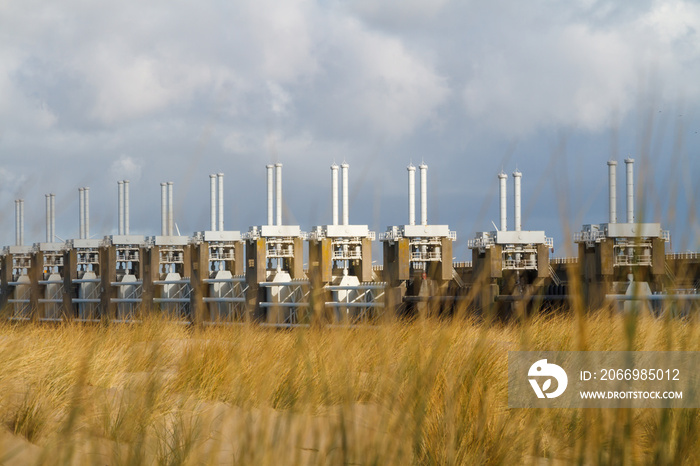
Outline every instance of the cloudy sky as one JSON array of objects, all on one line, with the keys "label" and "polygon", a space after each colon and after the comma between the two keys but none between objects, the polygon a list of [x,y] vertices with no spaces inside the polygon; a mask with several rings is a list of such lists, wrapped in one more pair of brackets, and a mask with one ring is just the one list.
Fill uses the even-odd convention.
[{"label": "cloudy sky", "polygon": [[98,237],[116,232],[117,179],[131,179],[131,233],[151,235],[160,233],[160,181],[175,181],[176,224],[183,235],[208,228],[209,173],[226,173],[226,228],[245,231],[266,221],[265,163],[284,163],[285,222],[309,227],[330,222],[330,164],[346,160],[350,165],[350,223],[369,224],[376,232],[407,221],[406,164],[428,163],[429,223],[446,224],[458,232],[457,260],[467,259],[466,239],[498,222],[497,172],[523,171],[523,228],[544,231],[555,239],[556,255],[566,255],[571,242],[568,230],[607,220],[606,159],[618,159],[619,212],[623,214],[624,157],[634,156],[641,214],[671,230],[674,250],[699,249],[700,233],[700,4],[694,1],[416,0],[294,0],[61,2],[0,0],[0,244],[14,244],[14,198],[26,199],[26,243],[44,241],[44,193],[57,194],[57,234],[64,240],[78,235],[78,186],[91,187],[91,233]]}]

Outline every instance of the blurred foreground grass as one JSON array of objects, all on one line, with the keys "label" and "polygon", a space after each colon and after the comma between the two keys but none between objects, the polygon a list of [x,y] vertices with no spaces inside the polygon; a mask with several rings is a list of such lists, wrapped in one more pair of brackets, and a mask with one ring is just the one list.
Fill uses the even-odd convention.
[{"label": "blurred foreground grass", "polygon": [[697,410],[507,409],[507,350],[700,350],[699,326],[693,321],[611,315],[603,311],[587,316],[563,315],[534,317],[524,322],[484,324],[474,320],[398,322],[352,329],[318,328],[276,331],[245,325],[194,330],[157,319],[133,326],[92,327],[68,324],[57,326],[0,324],[0,464],[601,464],[700,464],[700,420]]}]

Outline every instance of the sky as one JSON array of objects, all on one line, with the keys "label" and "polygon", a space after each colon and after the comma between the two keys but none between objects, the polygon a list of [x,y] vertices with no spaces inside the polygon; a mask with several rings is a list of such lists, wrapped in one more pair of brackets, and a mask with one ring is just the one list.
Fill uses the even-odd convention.
[{"label": "sky", "polygon": [[[131,234],[160,234],[160,182],[173,181],[177,230],[186,235],[209,228],[209,173],[225,172],[225,229],[243,231],[266,222],[265,164],[283,162],[284,223],[301,225],[303,231],[331,222],[330,164],[349,162],[350,224],[366,224],[378,234],[391,225],[407,224],[407,164],[428,164],[428,223],[449,225],[457,234],[454,260],[470,260],[466,240],[498,223],[498,172],[522,171],[523,230],[543,230],[554,239],[556,256],[573,255],[571,235],[585,224],[607,222],[607,159],[618,160],[618,214],[624,218],[624,157],[634,157],[637,215],[646,221],[658,221],[671,232],[673,251],[700,250],[700,3],[695,1],[521,0],[288,0],[178,1],[60,2],[0,0],[0,245],[14,245],[14,199],[25,198],[25,244],[45,241],[45,193],[56,193],[56,234],[62,239],[78,237],[78,187],[90,186],[90,234],[99,237],[117,233],[117,180],[131,180]],[[508,180],[508,223],[513,226],[513,177]]]}]

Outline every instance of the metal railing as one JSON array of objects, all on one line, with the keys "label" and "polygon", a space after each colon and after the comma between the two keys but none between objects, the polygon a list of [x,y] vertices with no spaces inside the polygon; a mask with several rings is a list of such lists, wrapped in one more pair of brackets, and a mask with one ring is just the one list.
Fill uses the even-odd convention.
[{"label": "metal railing", "polygon": [[583,231],[574,233],[573,240],[575,243],[579,243],[584,242],[589,243],[598,242],[605,239],[605,232],[598,230],[592,230],[588,231]]},{"label": "metal railing", "polygon": [[615,266],[652,266],[652,260],[650,255],[641,255],[639,256],[635,255],[631,256],[626,254],[624,255],[616,255],[614,263]]},{"label": "metal railing", "polygon": [[153,298],[153,303],[157,304],[161,304],[161,309],[168,313],[173,317],[180,320],[185,319],[189,317],[189,307],[191,300],[191,296],[192,290],[189,278],[175,280],[159,280],[153,281],[153,285],[165,287],[172,286],[167,292],[169,296],[167,297]]},{"label": "metal railing", "polygon": [[495,244],[494,238],[489,237],[485,238],[477,238],[468,240],[467,245],[469,249],[483,248],[487,248]]},{"label": "metal railing", "polygon": [[453,262],[453,267],[456,268],[469,268],[473,267],[473,262],[471,261],[463,261],[459,262]]},{"label": "metal railing", "polygon": [[502,261],[503,266],[503,270],[537,270],[537,260],[524,260],[506,259]]},{"label": "metal railing", "polygon": [[361,251],[357,251],[353,249],[346,252],[341,250],[341,251],[337,250],[333,251],[333,260],[348,260],[361,259],[362,255],[361,256]]},{"label": "metal railing", "polygon": [[666,260],[680,260],[689,259],[691,260],[696,259],[700,259],[700,252],[687,252],[683,253],[672,253],[666,254]]},{"label": "metal railing", "polygon": [[[381,315],[384,307],[384,302],[383,300],[386,287],[386,282],[372,282],[368,283],[361,283],[357,285],[329,285],[324,288],[329,291],[349,291],[345,295],[345,299],[341,301],[333,301],[324,303],[326,307],[335,309],[336,317],[340,322],[346,319],[340,314],[344,311],[348,315],[344,316],[354,323],[361,322],[366,322]],[[353,298],[350,291],[357,291]]]},{"label": "metal railing", "polygon": [[557,258],[551,258],[550,260],[550,264],[556,265],[567,264],[577,264],[578,262],[578,257],[559,257]]},{"label": "metal railing", "polygon": [[549,268],[550,275],[555,285],[559,286],[562,282],[560,278],[558,276],[550,263]]},{"label": "metal railing", "polygon": [[430,252],[413,252],[410,256],[410,260],[415,262],[434,261],[441,261],[441,254],[437,252],[432,251]]},{"label": "metal railing", "polygon": [[284,298],[277,302],[273,302],[267,301],[258,303],[261,308],[272,309],[284,309],[283,320],[282,324],[295,324],[299,323],[299,309],[309,307],[310,282],[307,280],[292,280],[287,282],[260,282],[258,285],[265,288],[274,287],[288,287],[288,293]]}]

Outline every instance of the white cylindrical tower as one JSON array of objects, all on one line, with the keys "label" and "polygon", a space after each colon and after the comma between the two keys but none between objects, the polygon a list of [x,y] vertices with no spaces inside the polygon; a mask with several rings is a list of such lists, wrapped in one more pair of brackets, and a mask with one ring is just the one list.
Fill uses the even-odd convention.
[{"label": "white cylindrical tower", "polygon": [[332,203],[332,225],[338,225],[338,170],[339,168],[337,164],[333,163],[330,168],[331,168],[331,177],[332,187],[331,191]]},{"label": "white cylindrical tower", "polygon": [[217,173],[218,185],[218,231],[224,231],[224,173]]},{"label": "white cylindrical tower", "polygon": [[55,194],[51,193],[50,195],[51,211],[51,235],[50,242],[54,242],[56,237],[55,228]]},{"label": "white cylindrical tower", "polygon": [[274,169],[274,165],[270,164],[266,166],[267,172],[267,225],[273,225],[274,220],[273,207],[273,183]]},{"label": "white cylindrical tower", "polygon": [[411,164],[407,165],[408,179],[408,209],[409,225],[415,225],[415,172],[416,168]]},{"label": "white cylindrical tower", "polygon": [[167,234],[170,236],[174,236],[174,218],[173,195],[173,182],[167,182],[168,198],[168,230]]},{"label": "white cylindrical tower", "polygon": [[[84,223],[85,221],[84,235],[85,239],[89,239],[90,235],[90,225],[89,204],[90,206],[89,197],[89,187],[84,187],[84,194],[85,198],[84,203]],[[53,215],[55,215],[55,208],[52,206]],[[52,228],[54,231],[55,236],[55,224]]]},{"label": "white cylindrical tower", "polygon": [[499,180],[500,212],[500,231],[507,231],[507,174],[500,172],[498,176]]},{"label": "white cylindrical tower", "polygon": [[428,225],[427,214],[427,172],[428,166],[423,163],[419,167],[420,171],[421,185],[421,225]]},{"label": "white cylindrical tower", "polygon": [[630,158],[625,159],[626,166],[627,198],[627,223],[634,223],[634,190],[633,169],[634,159]]},{"label": "white cylindrical tower", "polygon": [[117,181],[118,187],[118,234],[123,236],[124,232],[124,184],[123,180]]},{"label": "white cylindrical tower", "polygon": [[612,160],[607,162],[608,166],[609,178],[609,223],[613,224],[617,223],[617,217],[616,206],[617,202],[616,197],[616,170],[617,162]]},{"label": "white cylindrical tower", "polygon": [[46,243],[51,242],[51,209],[50,194],[45,194],[46,200]]},{"label": "white cylindrical tower", "polygon": [[276,163],[275,166],[276,197],[276,225],[282,225],[282,209],[283,205],[282,200],[282,163]]},{"label": "white cylindrical tower", "polygon": [[161,185],[161,236],[167,236],[167,226],[168,222],[167,209],[167,184],[163,182]]},{"label": "white cylindrical tower", "polygon": [[513,173],[514,183],[514,192],[515,190],[514,198],[514,211],[515,215],[514,224],[515,231],[521,231],[522,227],[521,218],[521,181],[522,173],[517,170]]},{"label": "white cylindrical tower", "polygon": [[19,200],[15,200],[15,237],[16,235],[15,245],[19,246],[21,245],[20,240],[20,202]]},{"label": "white cylindrical tower", "polygon": [[216,231],[217,222],[216,221],[217,210],[216,207],[216,191],[217,175],[213,174],[210,174],[210,231]]},{"label": "white cylindrical tower", "polygon": [[124,180],[124,203],[123,201],[124,207],[124,234],[129,236],[130,232],[130,203],[129,180]]},{"label": "white cylindrical tower", "polygon": [[349,164],[343,162],[341,165],[342,187],[342,213],[343,225],[349,225],[349,201],[348,176]]},{"label": "white cylindrical tower", "polygon": [[79,188],[79,238],[84,240],[85,236],[84,215],[85,211],[84,206],[84,188]]},{"label": "white cylindrical tower", "polygon": [[19,245],[23,246],[24,244],[24,228],[25,218],[24,199],[20,199],[19,201],[20,209],[20,241]]}]

